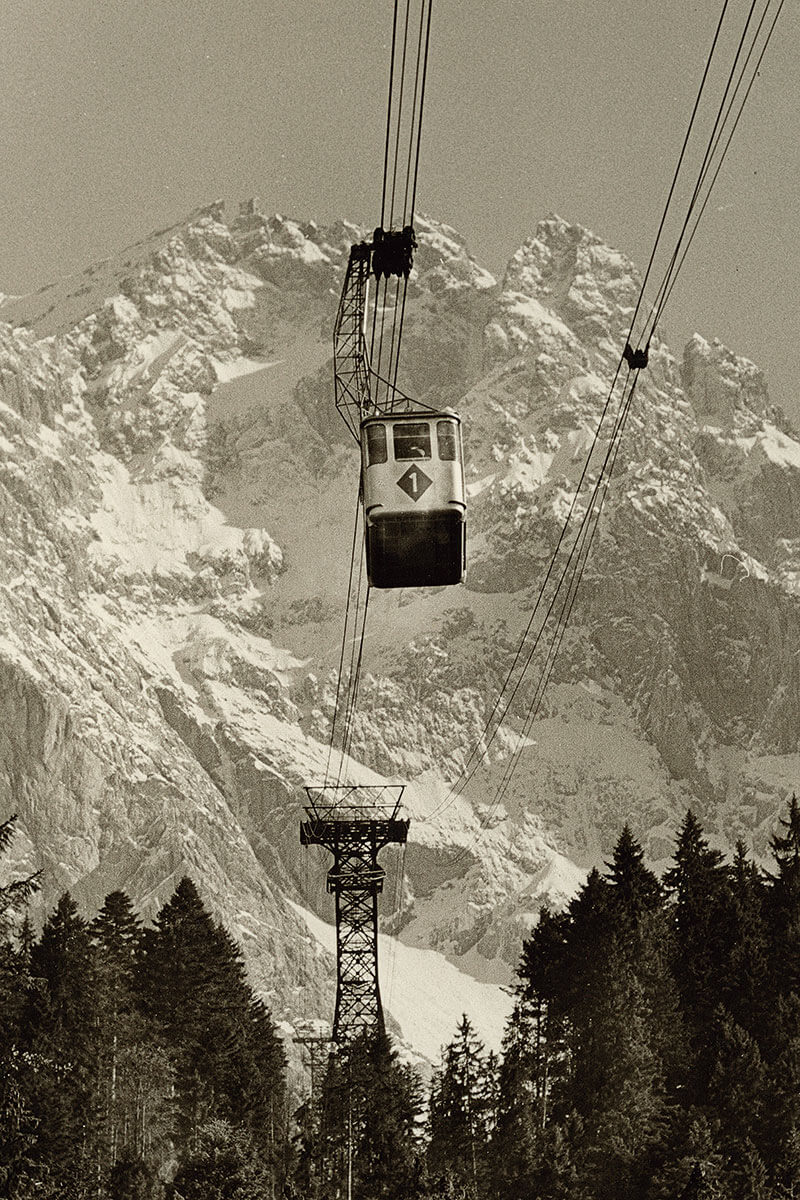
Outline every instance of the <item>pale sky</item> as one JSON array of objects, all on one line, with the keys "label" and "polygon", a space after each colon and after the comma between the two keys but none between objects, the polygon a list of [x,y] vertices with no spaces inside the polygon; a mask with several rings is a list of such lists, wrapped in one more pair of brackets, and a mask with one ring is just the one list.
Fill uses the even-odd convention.
[{"label": "pale sky", "polygon": [[[341,216],[373,227],[379,216],[392,12],[391,0],[2,0],[0,11],[2,214],[0,292],[23,293],[112,253],[221,196],[231,204],[258,195],[266,209],[323,222]],[[721,3],[713,0],[434,0],[431,51],[417,207],[463,232],[477,260],[497,273],[540,218],[552,211],[588,227],[645,267]],[[800,12],[788,2],[666,317],[664,329],[677,351],[694,328],[752,358],[765,372],[774,398],[800,416],[800,341],[796,335],[800,302],[800,206],[797,201],[800,160]],[[747,0],[730,0],[744,14]]]}]

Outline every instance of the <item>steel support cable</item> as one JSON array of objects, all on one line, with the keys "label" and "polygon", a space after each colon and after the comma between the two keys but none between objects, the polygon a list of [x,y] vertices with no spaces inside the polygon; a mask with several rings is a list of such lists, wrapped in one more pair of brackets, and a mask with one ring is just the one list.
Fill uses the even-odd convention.
[{"label": "steel support cable", "polygon": [[[519,691],[540,644],[550,635],[550,644],[544,666],[552,655],[554,643],[560,644],[559,632],[576,576],[579,581],[582,576],[582,559],[587,529],[591,528],[596,519],[596,498],[607,488],[609,455],[618,443],[624,423],[624,415],[630,404],[633,389],[625,395],[631,377],[630,373],[624,384],[617,416],[607,452],[590,495],[577,532],[541,623],[531,644],[516,682],[509,696],[503,715],[488,744],[493,740]],[[566,584],[566,593],[555,619],[555,625],[551,619]],[[477,763],[472,773],[477,769]]]},{"label": "steel support cable", "polygon": [[[400,864],[395,887],[395,896],[393,910],[393,915],[398,915],[401,909],[404,891],[405,873],[405,862],[407,843],[400,843]],[[386,1007],[390,1008],[394,990],[395,975],[397,959],[397,943],[400,938],[392,934],[390,942],[391,950],[389,965],[389,980],[387,992]]]},{"label": "steel support cable", "polygon": [[[627,380],[632,384],[620,412],[616,431],[605,462],[577,537],[576,544],[582,539],[579,556],[574,567],[548,649],[546,660],[527,712],[517,736],[515,747],[506,765],[499,785],[488,811],[480,821],[478,833],[485,830],[493,814],[504,798],[546,691],[571,615],[608,491],[621,441],[622,434],[629,414],[638,377],[638,371]],[[464,858],[475,839],[456,853],[450,862],[455,866]]]},{"label": "steel support cable", "polygon": [[[358,642],[358,652],[353,670],[352,683],[350,694],[349,715],[346,724],[345,738],[343,742],[343,749],[342,762],[351,753],[355,714],[359,695],[368,606],[371,593],[370,585],[368,583],[365,599]],[[346,783],[347,777],[347,771],[345,767],[344,775]]]},{"label": "steel support cable", "polygon": [[[380,305],[380,325],[378,341],[376,375],[380,378],[382,356],[383,352],[384,336],[385,317],[387,305],[387,295],[389,284],[389,277],[382,277],[378,282],[376,289],[374,314],[373,317],[373,329],[377,313],[378,300],[382,287],[383,293],[383,299]],[[380,404],[376,405],[380,408]]]},{"label": "steel support cable", "polygon": [[348,670],[348,681],[344,719],[339,776],[337,778],[337,784],[341,783],[343,773],[346,781],[346,773],[344,766],[347,750],[351,735],[351,728],[353,712],[353,698],[356,682],[356,665],[358,657],[358,648],[363,637],[363,614],[361,610],[361,597],[363,578],[363,554],[359,566],[354,623],[354,628],[351,640],[350,653],[350,660]]},{"label": "steel support cable", "polygon": [[[370,364],[375,363],[375,347],[377,324],[378,310],[379,306],[378,301],[378,296],[381,280],[376,278],[372,308],[372,317],[370,335],[370,346],[369,350]],[[368,294],[365,300],[365,304],[368,304]]]},{"label": "steel support cable", "polygon": [[[695,208],[723,130],[731,110],[739,84],[735,87],[731,101],[731,106],[725,111],[728,98],[747,39],[747,35],[756,5],[757,0],[751,0],[750,7],[734,58],[717,111],[683,223],[655,301],[647,318],[641,340],[648,344],[653,335],[655,322],[646,337],[647,328],[665,290],[668,286],[680,253],[682,243],[690,224]],[[743,72],[752,53],[752,44],[743,67]],[[763,14],[758,29],[763,23]],[[770,0],[766,0],[768,8]]]},{"label": "steel support cable", "polygon": [[[551,617],[568,574],[574,570],[573,561],[580,552],[580,542],[587,522],[591,516],[599,489],[607,485],[607,468],[614,445],[618,442],[632,395],[626,392],[632,376],[630,370],[624,383],[605,456],[576,535],[537,631],[518,672],[517,678],[509,693],[508,686],[525,648],[537,609],[543,600],[548,578],[555,566],[560,548],[573,517],[578,498],[596,446],[601,426],[610,402],[623,360],[620,359],[593,445],[588,455],[555,551],[551,558],[546,577],[538,595],[535,607],[491,716],[459,779],[453,784],[448,794],[430,816],[436,816],[443,812],[466,787],[476,773],[483,755],[497,736],[522,684],[534,655],[547,631],[552,627]],[[505,703],[490,736],[486,736],[505,692]]]},{"label": "steel support cable", "polygon": [[[423,61],[422,47],[425,11],[425,0],[421,0],[420,10],[419,33],[417,44],[417,51],[411,119],[411,134],[408,140],[408,154],[406,164],[402,224],[413,223],[413,203],[410,215],[410,223],[407,219],[408,211],[409,188],[411,177],[411,167],[414,150],[414,132],[417,119],[417,104],[421,72],[419,67]],[[422,69],[423,78],[427,67],[427,56]],[[416,139],[419,145],[419,132]]]},{"label": "steel support cable", "polygon": [[[713,56],[718,42],[729,1],[725,1],[715,32],[711,48],[701,82],[693,108],[688,127],[660,223],[648,265],[631,322],[628,342],[632,342],[634,325],[641,306],[646,286],[655,258],[658,246],[679,176],[680,170],[686,151],[708,76]],[[473,772],[468,771],[470,761],[477,757],[481,750],[481,745],[484,741],[512,675],[516,667],[518,658],[527,640],[529,634],[551,570],[558,555],[561,542],[560,538],[549,567],[547,575],[519,648],[488,721],[484,727],[484,731],[476,747],[470,756],[460,778],[453,786],[445,799],[430,816],[434,817],[448,806],[457,791],[462,791]],[[507,713],[524,675],[532,655],[530,653],[523,667],[519,678],[491,736],[485,744],[484,751],[491,743]],[[583,478],[583,475],[575,494],[571,508],[561,534],[565,534],[569,525]],[[591,459],[597,439],[597,435],[587,458],[586,467]],[[615,374],[615,379],[611,389],[612,393],[617,376]],[[538,642],[539,634],[534,643],[534,649]],[[618,375],[621,364],[621,359],[617,369]],[[654,324],[650,334],[651,338],[655,326]],[[748,24],[751,17],[753,8],[748,18]],[[737,58],[741,53],[741,48],[737,53]],[[545,618],[545,623],[549,614],[550,608]]]},{"label": "steel support cable", "polygon": [[[611,455],[608,472],[602,471],[596,487],[602,486],[602,491],[594,520],[590,522],[593,506],[593,499],[587,508],[584,520],[580,528],[573,547],[578,546],[583,535],[583,545],[579,554],[555,630],[543,671],[517,742],[517,747],[506,767],[500,787],[489,812],[482,822],[483,828],[504,795],[520,757],[523,745],[542,700],[546,686],[550,678],[555,660],[568,624],[579,585],[582,579],[591,546],[602,510],[619,448],[622,433],[629,413],[638,376],[638,371],[634,376],[631,388],[626,401],[621,411],[618,430],[613,436],[608,450]],[[720,117],[736,71],[736,67],[742,52],[755,4],[753,0],[733,66],[731,70],[715,124],[709,142],[701,171],[677,245],[672,257],[667,274],[659,290],[657,304],[651,311],[645,324],[645,330],[656,312],[646,342],[648,346],[670,293],[683,262],[707,203],[711,192],[741,115],[782,8],[784,0],[781,0],[746,91],[717,167],[686,246],[678,264],[677,271],[673,271],[677,256],[702,184],[707,176],[710,165],[709,155],[714,153],[718,146],[744,76],[766,16],[770,1],[768,0],[744,63],[721,127],[719,127]],[[727,0],[717,27],[712,48],[692,115],[689,126],[662,219],[631,323],[631,330],[628,341],[632,342],[634,325],[643,299],[645,287],[655,258],[656,249],[665,223],[667,213],[676,184],[681,163],[684,156],[704,85],[707,77],[712,55],[718,38],[727,5]],[[514,694],[521,683],[552,608],[552,603],[523,668],[514,690],[501,718],[501,723],[510,706]],[[459,780],[443,803],[430,815],[434,816],[450,803],[450,798],[458,785]],[[567,573],[567,568],[562,574],[556,594]],[[493,738],[500,726],[498,725],[491,737]],[[520,645],[524,645],[527,630]],[[594,443],[589,457],[590,459],[594,448]],[[459,857],[465,852],[461,851]],[[584,530],[588,531],[584,536]]]},{"label": "steel support cable", "polygon": [[487,738],[496,718],[521,658],[552,575],[556,568],[562,546],[570,529],[584,483],[608,413],[624,359],[620,358],[601,413],[593,440],[576,485],[567,515],[560,531],[556,546],[551,556],[532,611],[510,666],[477,742],[462,768],[461,774],[442,801],[431,813],[428,819],[435,817],[445,810],[465,787],[475,770],[469,770],[474,762],[476,767],[496,735],[508,711],[510,699],[500,714],[491,736]]},{"label": "steel support cable", "polygon": [[384,224],[386,195],[387,189],[392,107],[393,101],[397,24],[399,4],[399,0],[394,0],[394,8],[391,53],[388,95],[386,130],[381,208],[381,229]]},{"label": "steel support cable", "polygon": [[[425,93],[429,53],[432,7],[432,0],[427,1],[427,20],[425,16],[426,8],[425,0],[421,0],[420,21],[411,123],[402,220],[404,228],[408,223],[413,227]],[[393,324],[392,353],[388,373],[395,388],[399,369],[400,353],[405,316],[408,281],[408,277],[404,278],[399,322],[396,329]],[[409,211],[408,204],[408,188],[412,156],[412,151],[414,156],[414,178],[411,196],[411,206]],[[423,24],[425,28],[425,38],[424,53],[422,49]],[[419,107],[417,113],[417,96],[419,90]],[[394,359],[394,371],[392,374],[392,355]],[[420,56],[422,56],[422,66],[420,71]]]},{"label": "steel support cable", "polygon": [[[394,374],[392,380],[392,387],[395,392],[397,389],[397,378],[399,366],[401,342],[404,324],[406,303],[408,284],[408,278],[406,277],[403,284],[403,292],[399,326],[396,345],[394,368]],[[391,362],[389,375],[391,375]]]},{"label": "steel support cable", "polygon": [[667,218],[669,210],[676,187],[704,89],[723,24],[729,1],[724,0],[721,14],[718,21],[711,47],[692,110],[689,122],[665,204],[641,287],[639,296],[631,321],[628,340],[633,346],[633,330],[656,255],[658,246]]},{"label": "steel support cable", "polygon": [[[430,39],[432,0],[427,2],[427,20],[425,0],[421,0],[411,117],[409,124],[408,149],[401,223],[404,227],[408,224],[413,224],[426,81]],[[387,376],[395,387],[399,369],[400,351],[405,315],[408,279],[404,276],[401,301],[399,280],[396,288]],[[415,164],[410,213],[408,207],[409,188],[412,156]],[[400,126],[398,121],[396,143],[396,156],[399,156],[400,136]],[[394,182],[390,223],[394,217]],[[408,24],[409,6],[406,16],[406,31]],[[425,34],[424,53],[423,48],[423,29]],[[395,179],[397,168],[397,158],[395,164]],[[404,44],[404,70],[405,66],[405,48]],[[398,321],[398,304],[400,309]]]},{"label": "steel support cable", "polygon": [[638,371],[630,379],[630,388],[621,411],[619,420],[607,458],[590,501],[575,544],[578,552],[541,674],[517,738],[516,746],[506,766],[494,800],[481,824],[483,829],[503,798],[518,764],[525,741],[540,707],[566,631],[606,500],[624,429],[631,407],[638,378]]},{"label": "steel support cable", "polygon": [[[408,283],[408,278],[404,276],[402,285],[398,279],[392,330],[392,338],[387,376],[391,381],[392,389],[395,390],[399,367],[400,349],[402,338]],[[399,299],[402,286],[402,299]],[[399,309],[399,323],[398,320],[398,307]]]},{"label": "steel support cable", "polygon": [[324,786],[328,785],[335,733],[339,712],[343,673],[346,650],[348,629],[355,568],[355,563],[362,495],[362,484],[360,480],[357,497],[350,562],[344,626],[340,652],[338,672],[329,745],[325,771]]},{"label": "steel support cable", "polygon": [[[388,227],[392,226],[398,158],[398,148],[402,118],[404,82],[408,35],[409,11],[409,0],[406,0],[402,57],[399,73],[400,78],[399,95],[395,100],[395,71],[397,52],[397,32],[399,0],[395,0],[394,11],[388,105],[386,129],[384,167],[380,228],[384,230],[386,215],[386,196],[388,184],[391,139],[394,115],[396,124],[395,149],[392,164],[392,188]],[[388,277],[378,277],[375,294],[370,351],[371,359],[375,362],[375,343],[378,308],[381,308],[380,330],[378,340],[377,371],[380,375],[384,336],[385,313],[387,296]],[[383,284],[383,303],[378,305],[382,282]]]},{"label": "steel support cable", "polygon": [[[754,69],[748,82],[744,96],[729,133],[698,215],[683,251],[667,287],[661,289],[657,300],[658,306],[653,317],[653,329],[658,324],[672,292],[708,203],[712,191],[743,113],[745,107],[784,4],[784,0],[780,0]],[[764,11],[755,36],[757,40],[769,7],[769,0]],[[737,91],[744,77],[743,73],[737,85]],[[750,52],[756,47],[754,42]],[[734,95],[731,104],[736,100]]]},{"label": "steel support cable", "polygon": [[[396,333],[397,329],[398,310],[398,306],[400,291],[400,281],[399,277],[394,277],[396,281],[395,286],[395,293],[392,318],[392,326],[389,344],[389,358],[388,367],[386,372],[387,380],[391,380],[392,376],[392,370],[395,359]],[[387,389],[387,400],[389,399]]]},{"label": "steel support cable", "polygon": [[342,781],[347,782],[347,759],[352,743],[353,726],[365,632],[366,618],[369,590],[367,592],[366,601],[359,620],[358,613],[360,603],[363,574],[363,558],[359,575],[357,599],[356,628],[353,633],[350,666],[348,680],[347,707],[346,707],[338,783]]},{"label": "steel support cable", "polygon": [[416,196],[420,155],[421,137],[428,63],[429,55],[431,21],[433,0],[429,0],[428,5],[425,42],[419,110],[413,185],[411,199],[411,219],[413,224],[413,217],[416,205]]},{"label": "steel support cable", "polygon": [[[362,615],[360,633],[356,633],[359,623],[359,612],[363,579],[364,554],[362,541],[357,585],[354,624],[354,628],[351,639],[351,648],[345,704],[344,721],[340,759],[336,782],[337,787],[341,785],[343,774],[346,775],[345,766],[347,748],[351,735],[351,727],[353,716],[353,696],[356,685],[356,666],[360,649],[363,644],[366,609]],[[359,645],[359,651],[355,648]]]},{"label": "steel support cable", "polygon": [[400,84],[397,105],[397,112],[395,126],[395,144],[392,177],[392,186],[389,216],[389,228],[393,226],[396,188],[403,106],[403,98],[404,94],[410,10],[410,0],[406,0],[404,28],[403,50],[401,63]]}]

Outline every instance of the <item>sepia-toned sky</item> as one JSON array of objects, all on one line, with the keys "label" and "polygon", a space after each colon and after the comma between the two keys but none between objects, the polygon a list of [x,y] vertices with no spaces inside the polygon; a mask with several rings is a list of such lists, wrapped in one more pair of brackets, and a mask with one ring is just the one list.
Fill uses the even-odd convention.
[{"label": "sepia-toned sky", "polygon": [[[267,210],[324,221],[341,215],[372,227],[379,217],[392,0],[3,0],[0,10],[0,222],[0,291],[19,294],[104,257],[220,196],[231,202],[258,195]],[[434,0],[430,67],[417,207],[461,230],[477,258],[496,273],[541,217],[553,210],[588,227],[645,266],[721,5],[714,0]],[[663,324],[676,349],[695,328],[752,358],[765,370],[774,398],[800,416],[800,341],[796,335],[800,302],[800,11],[788,3]],[[744,14],[746,0],[730,0]]]}]

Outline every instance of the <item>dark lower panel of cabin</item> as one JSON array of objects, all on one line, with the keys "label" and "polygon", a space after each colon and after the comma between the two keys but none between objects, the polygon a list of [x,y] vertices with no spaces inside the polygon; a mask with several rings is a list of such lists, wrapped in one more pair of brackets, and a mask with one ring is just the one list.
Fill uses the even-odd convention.
[{"label": "dark lower panel of cabin", "polygon": [[370,584],[377,588],[440,586],[459,583],[464,579],[466,558],[465,522],[463,513],[456,510],[432,513],[383,515],[369,519],[366,537],[367,568]]}]

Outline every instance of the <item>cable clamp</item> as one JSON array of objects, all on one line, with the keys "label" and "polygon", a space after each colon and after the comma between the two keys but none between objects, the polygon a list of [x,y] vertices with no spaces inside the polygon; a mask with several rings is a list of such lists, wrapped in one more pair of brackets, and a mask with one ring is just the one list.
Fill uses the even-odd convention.
[{"label": "cable clamp", "polygon": [[647,367],[649,359],[649,344],[643,348],[634,350],[631,346],[630,342],[626,341],[622,357],[628,364],[630,370],[639,370]]},{"label": "cable clamp", "polygon": [[413,226],[407,225],[401,230],[384,230],[379,227],[374,231],[372,247],[372,271],[379,280],[382,276],[402,276],[407,279],[413,266],[413,256],[417,243]]}]

